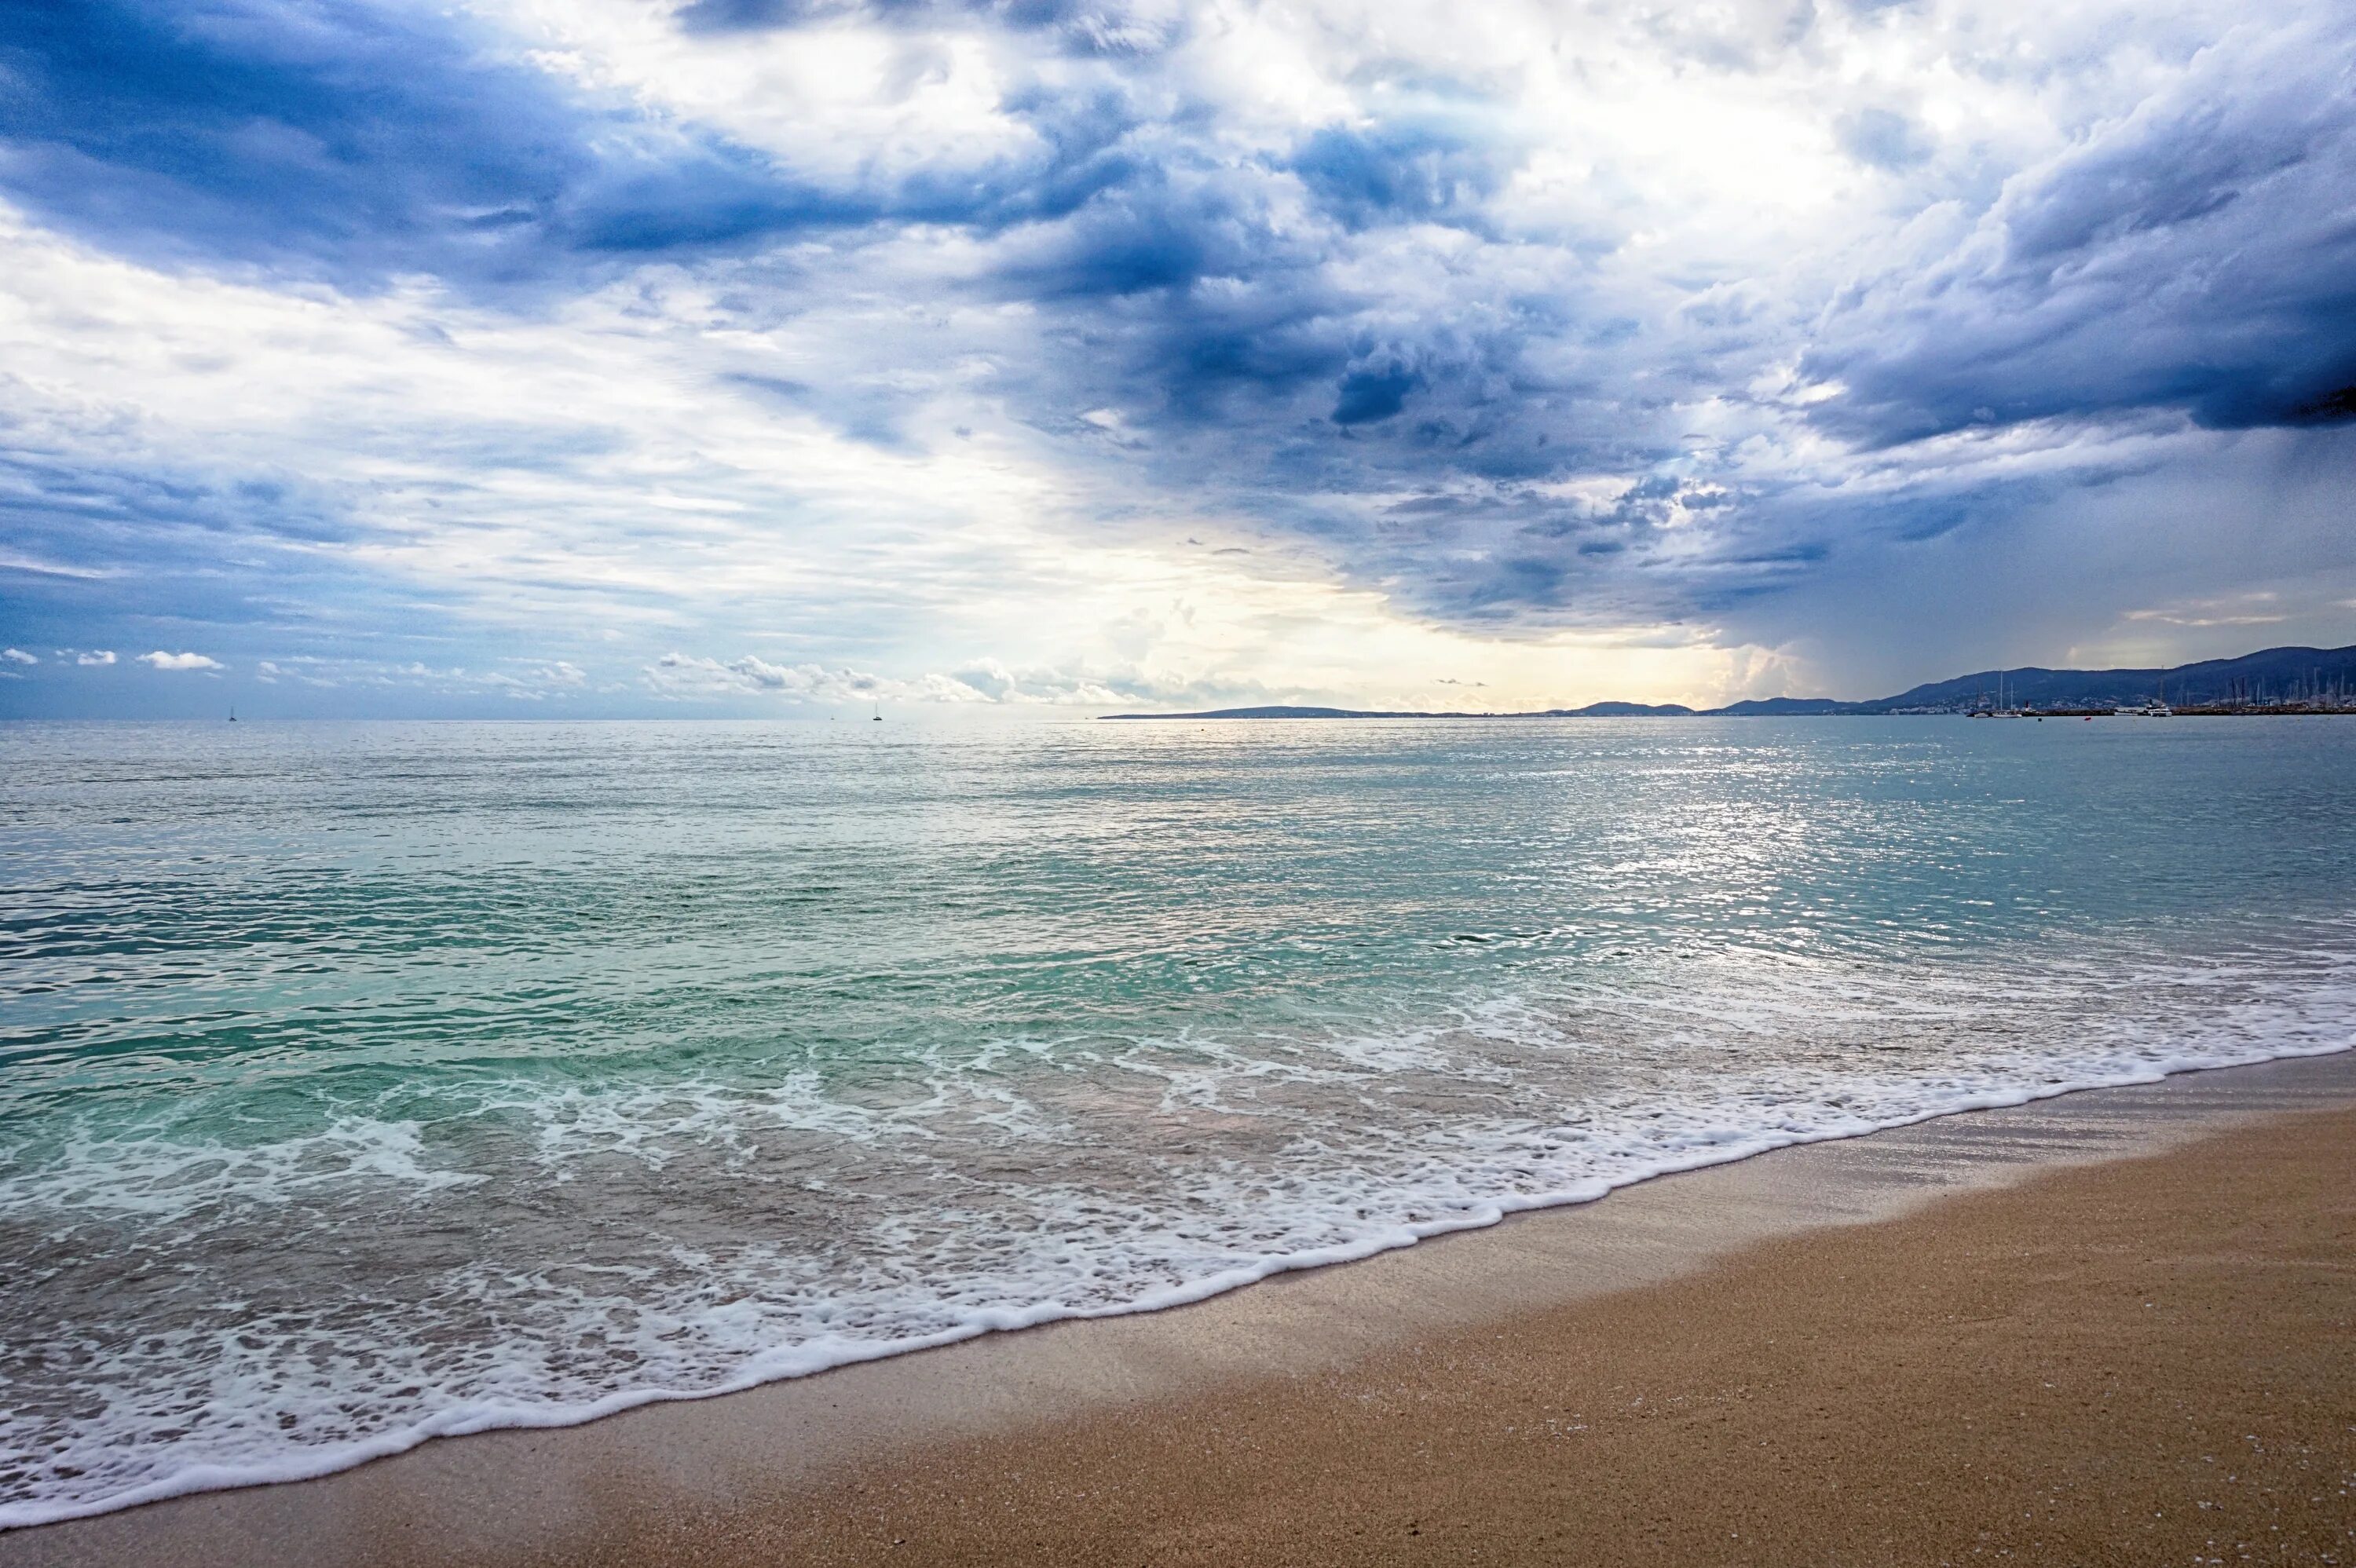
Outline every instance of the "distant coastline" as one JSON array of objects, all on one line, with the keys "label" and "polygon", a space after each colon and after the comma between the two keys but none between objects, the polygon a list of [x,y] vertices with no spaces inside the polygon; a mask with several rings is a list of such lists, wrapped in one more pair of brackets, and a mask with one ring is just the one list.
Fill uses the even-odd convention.
[{"label": "distant coastline", "polygon": [[2004,711],[2043,716],[2072,716],[2163,705],[2182,716],[2356,712],[2356,645],[2339,648],[2278,647],[2235,657],[2166,667],[2084,670],[2030,667],[1983,671],[1919,686],[1891,697],[1862,701],[1784,697],[1747,700],[1705,710],[1674,704],[1600,701],[1584,707],[1504,712],[1457,710],[1365,710],[1319,706],[1268,705],[1172,713],[1128,712],[1102,716],[1113,720],[1528,719],[1953,715]]}]

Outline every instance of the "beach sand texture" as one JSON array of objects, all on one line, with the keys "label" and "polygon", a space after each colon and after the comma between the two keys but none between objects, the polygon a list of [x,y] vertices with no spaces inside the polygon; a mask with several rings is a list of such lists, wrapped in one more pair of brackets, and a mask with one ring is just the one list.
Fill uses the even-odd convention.
[{"label": "beach sand texture", "polygon": [[465,1438],[322,1482],[203,1497],[0,1539],[5,1563],[2356,1563],[2356,1080],[2346,1056],[2217,1073],[1949,1120],[1655,1182],[1602,1201],[1149,1317],[1057,1326],[703,1403],[663,1406],[582,1429]]},{"label": "beach sand texture", "polygon": [[2059,1173],[2020,1189],[1966,1196],[1902,1221],[1770,1243],[1699,1276],[1435,1339],[1337,1373],[1076,1423],[1013,1449],[968,1443],[906,1467],[875,1467],[813,1508],[721,1521],[683,1559],[626,1527],[588,1561],[1249,1563],[1924,1563],[2004,1560],[2061,1563],[2356,1562],[2356,1113],[2341,1111],[2238,1132],[2153,1158]]}]

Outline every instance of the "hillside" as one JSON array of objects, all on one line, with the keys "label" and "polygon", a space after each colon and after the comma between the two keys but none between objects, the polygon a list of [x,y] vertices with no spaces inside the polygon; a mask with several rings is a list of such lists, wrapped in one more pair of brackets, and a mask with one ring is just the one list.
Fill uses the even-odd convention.
[{"label": "hillside", "polygon": [[2227,704],[2265,705],[2319,698],[2356,703],[2356,645],[2330,649],[2284,647],[2169,667],[2082,670],[2033,667],[1983,671],[1924,684],[1888,698],[1850,703],[1822,698],[1751,699],[1700,712],[1682,706],[1602,701],[1581,708],[1505,714],[1359,710],[1323,707],[1267,706],[1173,714],[1127,713],[1105,716],[1113,719],[1430,719],[1433,718],[1769,717],[1968,712],[1994,706],[2000,684],[2008,706],[2032,708],[2105,708],[2136,706],[2161,699],[2179,707]]}]

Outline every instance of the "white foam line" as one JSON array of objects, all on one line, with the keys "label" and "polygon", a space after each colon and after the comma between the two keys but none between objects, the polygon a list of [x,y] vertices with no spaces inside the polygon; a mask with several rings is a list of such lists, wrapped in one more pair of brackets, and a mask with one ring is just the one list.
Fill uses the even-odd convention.
[{"label": "white foam line", "polygon": [[1441,1234],[1486,1228],[1513,1213],[1590,1203],[1618,1189],[1664,1176],[1747,1159],[1773,1149],[1856,1137],[1973,1111],[2008,1107],[2085,1091],[2149,1084],[2179,1074],[2347,1052],[2356,1047],[2353,1041],[2211,1059],[2177,1058],[2113,1075],[2010,1090],[1992,1089],[1964,1094],[1913,1114],[1879,1122],[1856,1118],[1804,1129],[1784,1128],[1722,1140],[1608,1179],[1596,1178],[1554,1192],[1506,1198],[1450,1220],[1391,1224],[1348,1243],[1267,1256],[1255,1264],[1151,1292],[1122,1304],[1082,1308],[1050,1300],[1024,1309],[979,1311],[966,1323],[929,1335],[881,1342],[825,1338],[754,1356],[737,1375],[703,1390],[637,1389],[577,1404],[536,1407],[488,1402],[457,1406],[405,1427],[267,1466],[197,1465],[120,1493],[70,1502],[0,1504],[0,1531],[59,1522],[197,1493],[316,1478],[408,1451],[432,1439],[502,1429],[551,1429],[581,1424],[651,1403],[708,1399],[853,1364],[939,1347],[995,1332],[1068,1320],[1148,1313],[1194,1303],[1286,1273],[1357,1261]]}]

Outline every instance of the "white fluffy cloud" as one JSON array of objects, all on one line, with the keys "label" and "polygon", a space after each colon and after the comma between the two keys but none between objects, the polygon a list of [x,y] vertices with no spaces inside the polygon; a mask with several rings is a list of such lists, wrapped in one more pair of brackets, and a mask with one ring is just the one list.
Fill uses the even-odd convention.
[{"label": "white fluffy cloud", "polygon": [[160,671],[219,671],[226,667],[208,656],[190,652],[173,653],[158,650],[138,656],[138,661]]},{"label": "white fluffy cloud", "polygon": [[727,662],[671,652],[643,671],[646,686],[664,698],[689,699],[753,696],[775,698],[786,703],[838,704],[876,701],[961,704],[1021,703],[1108,706],[1123,701],[1123,693],[1100,682],[1052,670],[1012,671],[992,661],[948,674],[930,672],[905,678],[813,664],[778,667],[751,654]]}]

